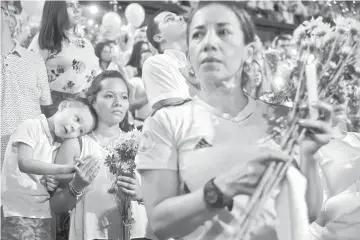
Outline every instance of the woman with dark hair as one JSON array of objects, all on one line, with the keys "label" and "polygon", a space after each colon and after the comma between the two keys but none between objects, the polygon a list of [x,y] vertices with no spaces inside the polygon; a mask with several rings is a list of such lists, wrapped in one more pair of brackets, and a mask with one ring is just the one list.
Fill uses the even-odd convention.
[{"label": "woman with dark hair", "polygon": [[[98,117],[98,123],[96,128],[93,132],[78,139],[73,139],[68,141],[64,141],[57,154],[56,159],[64,164],[72,163],[76,157],[84,160],[84,165],[88,164],[87,160],[88,156],[97,159],[97,163],[89,174],[89,178],[85,180],[75,176],[65,189],[59,190],[54,194],[50,201],[51,206],[54,211],[58,213],[65,213],[71,210],[69,240],[91,240],[98,239],[105,240],[122,239],[122,218],[117,206],[115,198],[108,191],[112,184],[113,180],[108,168],[104,163],[106,157],[111,149],[124,137],[124,133],[119,127],[125,120],[129,105],[129,98],[131,95],[130,86],[122,75],[116,71],[104,71],[95,78],[87,93],[87,98],[94,108]],[[134,239],[144,239],[146,235],[147,218],[144,206],[141,204],[142,200],[139,177],[135,176],[123,177],[117,181],[121,190],[132,198],[132,211],[135,222],[131,225],[131,237]],[[77,191],[70,191],[74,189]]]},{"label": "woman with dark hair", "polygon": [[150,50],[148,43],[143,41],[139,41],[134,45],[130,59],[127,65],[132,67],[136,69],[136,75],[130,79],[130,83],[133,88],[133,97],[130,102],[130,108],[133,113],[134,117],[134,124],[137,128],[141,129],[141,127],[145,119],[147,118],[151,111],[151,107],[149,106],[145,88],[144,83],[142,79],[142,67],[145,61],[148,57],[152,56],[152,52]]},{"label": "woman with dark hair", "polygon": [[69,0],[65,1],[45,1],[42,17],[40,31],[34,38],[28,49],[38,52],[44,60],[47,67],[49,82],[53,100],[55,106],[63,100],[69,97],[74,97],[84,95],[84,91],[88,88],[99,70],[99,64],[92,45],[87,39],[77,36],[75,32],[76,27],[81,18],[81,9],[78,1],[74,0]]},{"label": "woman with dark hair", "polygon": [[[239,223],[244,216],[247,204],[268,164],[272,161],[284,161],[289,158],[278,150],[279,146],[274,142],[269,134],[278,124],[272,120],[287,115],[288,111],[286,107],[268,104],[247,96],[243,91],[241,75],[244,65],[251,63],[253,58],[255,29],[250,16],[236,2],[202,1],[188,21],[188,56],[201,87],[199,93],[192,100],[188,99],[157,110],[145,121],[143,128],[144,133],[136,159],[137,168],[142,176],[142,190],[150,226],[159,239],[178,238],[189,240],[240,239],[235,237],[239,230]],[[331,126],[329,122],[332,116],[332,107],[323,103],[317,103],[313,105],[325,113],[321,120],[300,119],[299,125],[309,129],[304,138],[298,139],[300,156],[289,170],[283,183],[266,203],[259,215],[252,218],[250,233],[244,240],[308,239],[309,219],[314,220],[323,203],[316,198],[322,194],[317,165],[313,155],[331,139]],[[289,201],[292,207],[287,207]]]}]

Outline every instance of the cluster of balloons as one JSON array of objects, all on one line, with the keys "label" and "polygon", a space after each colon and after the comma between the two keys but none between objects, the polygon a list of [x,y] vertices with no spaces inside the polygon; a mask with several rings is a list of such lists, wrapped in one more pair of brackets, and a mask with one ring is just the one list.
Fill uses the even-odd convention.
[{"label": "cluster of balloons", "polygon": [[[113,12],[108,12],[103,16],[102,21],[102,33],[105,39],[110,40],[114,40],[118,38],[122,31],[122,21],[120,17],[117,13]],[[145,19],[145,12],[143,8],[140,4],[136,3],[131,3],[126,7],[125,12],[125,16],[127,21],[130,26],[126,27],[130,29],[133,28],[139,28],[143,23]]]}]

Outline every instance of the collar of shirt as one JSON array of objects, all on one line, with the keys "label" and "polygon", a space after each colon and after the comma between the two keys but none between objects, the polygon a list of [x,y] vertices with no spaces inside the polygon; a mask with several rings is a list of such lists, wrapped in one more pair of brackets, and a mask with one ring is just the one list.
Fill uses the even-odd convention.
[{"label": "collar of shirt", "polygon": [[14,40],[13,41],[15,44],[14,48],[8,53],[8,55],[12,54],[16,54],[20,57],[22,57],[24,53],[25,48],[21,47],[18,41]]},{"label": "collar of shirt", "polygon": [[188,61],[185,54],[181,51],[172,49],[166,49],[168,50],[164,50],[164,54],[166,54],[172,56],[173,56],[182,63],[187,63]]},{"label": "collar of shirt", "polygon": [[248,100],[248,103],[243,110],[238,113],[237,116],[233,117],[230,114],[226,113],[222,113],[218,110],[216,109],[212,106],[207,103],[198,96],[196,94],[193,99],[194,102],[199,104],[208,109],[212,112],[219,117],[238,123],[243,121],[246,119],[255,111],[256,107],[256,101],[252,98],[247,96]]},{"label": "collar of shirt", "polygon": [[[47,119],[45,115],[41,114],[39,117],[39,119],[41,122],[43,128],[50,142],[56,146],[57,147],[59,147],[61,143],[59,141],[60,140],[55,137],[56,139],[54,139],[53,135],[51,133]],[[57,141],[55,140],[59,140]]]}]

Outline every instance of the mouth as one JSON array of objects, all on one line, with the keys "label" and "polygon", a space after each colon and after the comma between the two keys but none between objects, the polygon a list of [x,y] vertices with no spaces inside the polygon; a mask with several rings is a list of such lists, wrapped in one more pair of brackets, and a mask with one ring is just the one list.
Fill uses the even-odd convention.
[{"label": "mouth", "polygon": [[201,62],[201,64],[212,63],[221,63],[221,61],[216,58],[212,57],[208,57],[204,58]]},{"label": "mouth", "polygon": [[112,111],[112,113],[118,115],[122,115],[123,113],[123,112],[119,110],[116,110]]}]

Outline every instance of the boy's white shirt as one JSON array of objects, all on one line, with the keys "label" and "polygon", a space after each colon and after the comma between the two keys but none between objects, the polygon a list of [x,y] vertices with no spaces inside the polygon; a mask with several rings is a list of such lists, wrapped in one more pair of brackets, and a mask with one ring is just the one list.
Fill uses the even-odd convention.
[{"label": "boy's white shirt", "polygon": [[33,160],[37,160],[48,163],[53,163],[56,151],[60,145],[59,143],[55,143],[51,135],[47,120],[44,115],[40,115],[38,118],[26,120],[15,129],[11,137],[6,150],[4,162],[1,188],[4,217],[8,217],[15,216],[33,218],[51,218],[50,206],[48,201],[50,196],[45,187],[40,183],[40,179],[42,176],[26,174],[20,171],[18,165],[17,148],[19,142],[29,145],[34,151]]}]

